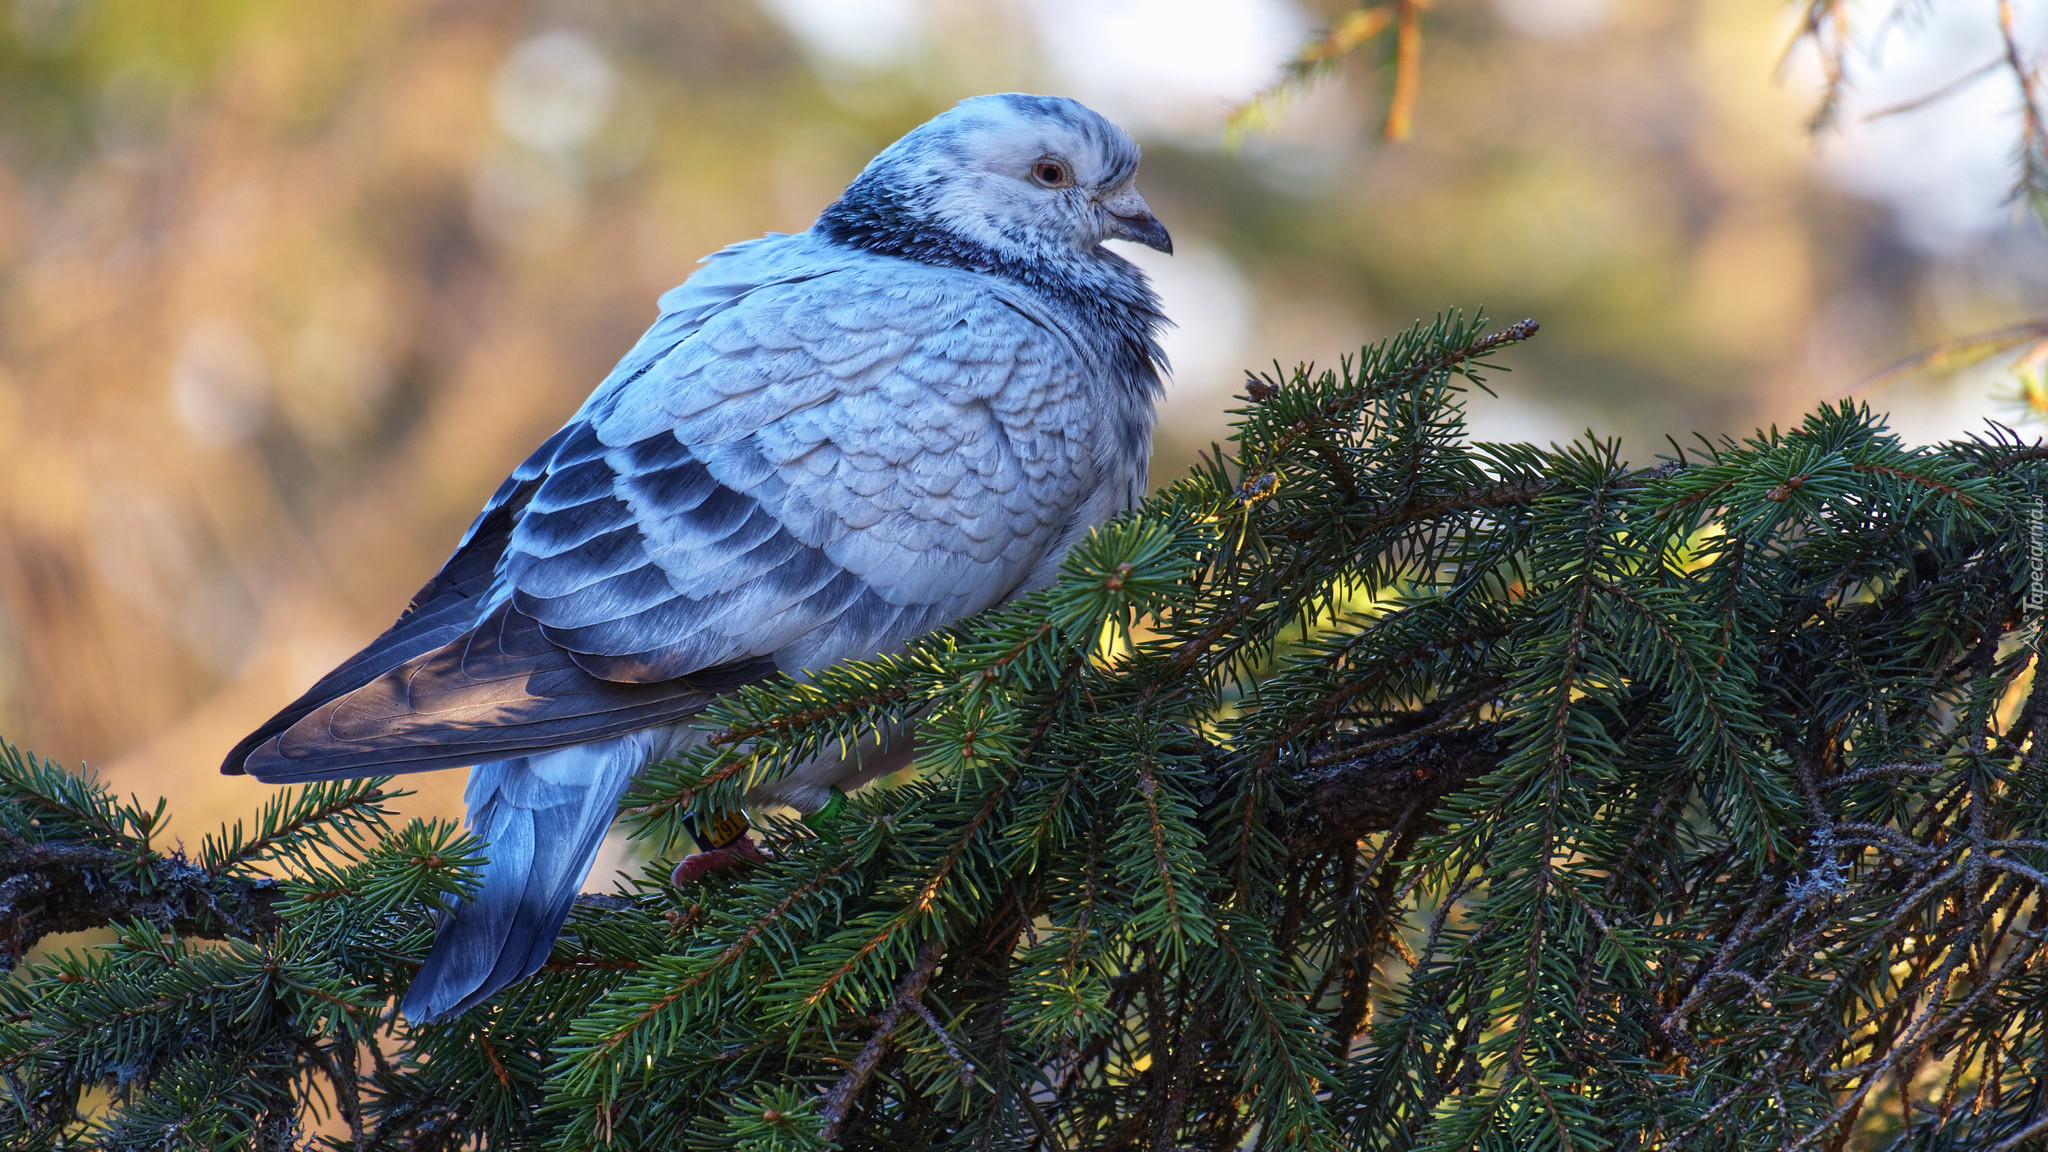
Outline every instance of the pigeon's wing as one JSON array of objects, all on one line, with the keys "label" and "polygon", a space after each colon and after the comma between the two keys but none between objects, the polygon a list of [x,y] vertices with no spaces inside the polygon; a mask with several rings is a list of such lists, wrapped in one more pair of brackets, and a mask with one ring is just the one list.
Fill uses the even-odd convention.
[{"label": "pigeon's wing", "polygon": [[[1071,343],[968,275],[880,262],[757,286],[708,316],[686,337],[600,388],[559,436],[535,477],[507,482],[506,525],[480,620],[427,652],[379,641],[402,662],[359,658],[330,678],[337,690],[251,739],[247,770],[269,780],[456,766],[590,740],[684,718],[730,687],[778,668],[793,672],[888,650],[931,628],[1001,601],[1070,534],[1090,486],[1089,424],[1081,401],[1084,370]],[[486,517],[470,537],[482,553],[500,529]],[[352,686],[343,673],[381,663],[385,669]]]},{"label": "pigeon's wing", "polygon": [[[441,570],[423,586],[391,627],[237,744],[224,759],[223,773],[243,774],[250,753],[321,709],[398,668],[466,637],[475,626],[493,586],[511,533],[541,479],[547,475],[563,444],[581,425],[572,420],[521,463],[487,502]],[[593,393],[593,402],[630,385],[701,326],[704,319],[765,284],[808,275],[808,271],[786,271],[777,242],[787,238],[773,232],[766,237],[733,245],[706,258],[705,267],[661,298],[661,315]],[[437,761],[416,768],[450,766]]]}]

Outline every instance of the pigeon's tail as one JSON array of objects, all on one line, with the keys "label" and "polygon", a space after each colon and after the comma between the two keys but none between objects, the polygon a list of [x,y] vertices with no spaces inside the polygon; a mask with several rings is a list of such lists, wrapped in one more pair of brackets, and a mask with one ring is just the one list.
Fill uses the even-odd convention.
[{"label": "pigeon's tail", "polygon": [[407,991],[401,1010],[411,1022],[426,1022],[464,1011],[541,968],[572,906],[614,816],[618,799],[635,773],[666,744],[661,729],[473,767],[465,795],[470,825],[485,843],[488,861],[481,871],[481,888],[442,919],[429,955]]}]

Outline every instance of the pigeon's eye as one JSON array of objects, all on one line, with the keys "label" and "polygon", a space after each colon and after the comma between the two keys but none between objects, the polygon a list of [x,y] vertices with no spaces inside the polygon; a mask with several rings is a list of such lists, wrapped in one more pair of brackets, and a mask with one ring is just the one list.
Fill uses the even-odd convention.
[{"label": "pigeon's eye", "polygon": [[1031,174],[1033,181],[1043,187],[1050,188],[1061,188],[1070,187],[1073,182],[1066,165],[1058,160],[1047,157],[1034,162]]}]

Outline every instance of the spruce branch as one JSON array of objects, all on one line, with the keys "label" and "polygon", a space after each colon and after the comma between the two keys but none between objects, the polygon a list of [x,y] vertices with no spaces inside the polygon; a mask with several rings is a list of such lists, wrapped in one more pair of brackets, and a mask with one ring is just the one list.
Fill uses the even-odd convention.
[{"label": "spruce branch", "polygon": [[944,953],[943,943],[934,938],[921,946],[914,963],[897,986],[895,998],[876,1020],[873,1032],[848,1070],[826,1096],[820,1111],[821,1121],[820,1134],[826,1141],[836,1141],[860,1092],[883,1060],[894,1032],[906,1014],[921,1010],[922,997]]},{"label": "spruce branch", "polygon": [[251,939],[277,931],[282,922],[276,910],[282,887],[279,881],[257,877],[223,876],[174,856],[149,856],[138,876],[136,856],[123,850],[70,843],[34,843],[0,832],[0,970],[12,970],[26,952],[48,935],[82,931],[136,918],[184,936],[207,939]]},{"label": "spruce branch", "polygon": [[[1262,458],[1269,462],[1288,459],[1302,443],[1356,419],[1358,411],[1373,398],[1392,394],[1479,361],[1507,346],[1533,338],[1541,326],[1534,319],[1524,319],[1492,333],[1484,333],[1483,322],[1474,321],[1466,338],[1430,355],[1424,356],[1383,375],[1372,372],[1364,365],[1342,386],[1335,388],[1327,398],[1281,427],[1277,439],[1265,449]],[[1271,463],[1265,466],[1251,464],[1244,469],[1248,475],[1263,475]]]},{"label": "spruce branch", "polygon": [[1353,754],[1343,741],[1316,755],[1323,762],[1295,776],[1300,800],[1289,809],[1280,830],[1295,858],[1306,857],[1397,827],[1413,812],[1429,810],[1442,797],[1495,770],[1510,749],[1499,723],[1485,723],[1452,732],[1415,731],[1366,740],[1364,749]]}]

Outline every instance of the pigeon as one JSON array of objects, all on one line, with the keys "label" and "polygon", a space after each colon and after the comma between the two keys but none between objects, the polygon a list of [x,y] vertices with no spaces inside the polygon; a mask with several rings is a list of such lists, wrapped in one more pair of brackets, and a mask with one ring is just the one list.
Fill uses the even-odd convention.
[{"label": "pigeon", "polygon": [[[706,737],[690,721],[724,692],[780,674],[800,678],[841,661],[899,652],[911,639],[1050,583],[1070,545],[1143,496],[1164,357],[1157,338],[1166,321],[1145,274],[1102,244],[1117,239],[1171,253],[1171,238],[1134,186],[1140,150],[1123,130],[1071,98],[1002,93],[965,100],[886,147],[804,233],[767,235],[722,249],[659,301],[659,317],[563,427],[510,473],[445,562],[390,628],[235,746],[222,770],[280,784],[469,766],[467,822],[485,846],[476,891],[439,915],[434,943],[400,1005],[414,1023],[458,1015],[536,971],[547,958],[634,774]],[[887,731],[749,792],[747,807],[787,805],[809,815],[908,755],[907,734]]]}]

